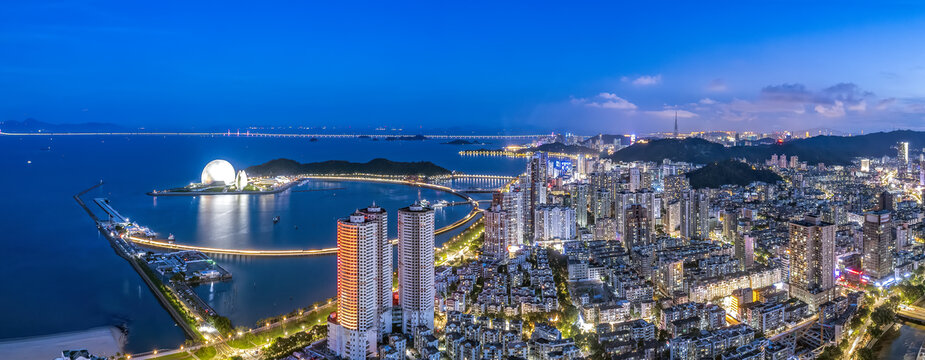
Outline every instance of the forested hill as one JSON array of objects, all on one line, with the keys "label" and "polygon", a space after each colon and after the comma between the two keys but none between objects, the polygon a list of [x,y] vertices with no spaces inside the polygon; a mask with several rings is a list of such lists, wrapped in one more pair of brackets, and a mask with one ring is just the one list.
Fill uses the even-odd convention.
[{"label": "forested hill", "polygon": [[911,150],[925,147],[925,132],[907,130],[891,131],[855,136],[818,136],[810,138],[794,140],[779,144],[728,147],[702,139],[694,138],[680,140],[674,139],[660,139],[632,145],[611,155],[612,159],[619,161],[661,161],[666,158],[671,160],[705,164],[712,162],[735,158],[743,158],[751,162],[761,162],[770,158],[772,154],[796,155],[802,161],[806,161],[811,165],[820,163],[831,164],[849,164],[852,159],[859,157],[880,157],[885,155],[896,156],[896,142],[909,141]]},{"label": "forested hill", "polygon": [[691,187],[696,189],[705,188],[718,188],[724,185],[739,185],[744,186],[757,181],[773,184],[783,179],[772,171],[764,169],[754,169],[748,164],[735,160],[723,160],[725,161],[715,162],[693,171],[686,174],[689,180]]}]

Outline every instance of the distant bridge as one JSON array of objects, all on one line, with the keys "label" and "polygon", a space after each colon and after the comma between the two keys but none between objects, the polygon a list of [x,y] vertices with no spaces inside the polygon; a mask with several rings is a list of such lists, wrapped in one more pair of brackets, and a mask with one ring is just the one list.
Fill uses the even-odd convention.
[{"label": "distant bridge", "polygon": [[491,193],[498,192],[512,184],[518,178],[514,176],[496,175],[460,174],[455,174],[442,177],[435,178],[431,180],[433,183],[452,188],[461,193]]},{"label": "distant bridge", "polygon": [[453,174],[445,176],[445,178],[460,179],[488,179],[505,180],[509,181],[518,178],[514,176],[496,175],[490,175],[468,174]]},{"label": "distant bridge", "polygon": [[[234,132],[36,132],[18,133],[0,132],[0,135],[21,136],[198,136],[221,137],[290,138],[381,138],[403,138],[417,136],[408,134],[311,134],[289,133],[243,132]],[[547,135],[485,135],[463,134],[454,135],[448,134],[425,134],[421,136],[431,139],[529,139],[541,137]]]}]

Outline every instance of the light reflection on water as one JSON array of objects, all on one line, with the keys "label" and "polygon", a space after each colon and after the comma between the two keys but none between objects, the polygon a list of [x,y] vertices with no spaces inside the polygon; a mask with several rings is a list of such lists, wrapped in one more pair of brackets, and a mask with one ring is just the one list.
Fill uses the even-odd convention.
[{"label": "light reflection on water", "polygon": [[[374,201],[389,212],[389,237],[396,237],[397,209],[420,199],[454,202],[461,199],[451,194],[430,189],[393,184],[350,182],[311,181],[293,190],[336,189],[330,190],[299,192],[288,191],[273,195],[227,195],[163,198],[153,208],[143,212],[137,219],[162,234],[174,233],[177,243],[223,248],[248,249],[301,249],[330,247],[336,244],[336,219],[348,215],[357,208],[368,206]],[[194,290],[219,313],[229,317],[236,326],[253,326],[256,321],[328,299],[336,293],[335,256],[280,258],[247,257],[230,255],[214,255],[214,259],[233,274],[232,281],[199,286]],[[471,205],[440,208],[436,213],[435,221],[438,228],[452,223],[469,213]],[[453,234],[444,234],[436,239],[440,243]],[[280,217],[279,223],[272,222],[275,215]],[[170,224],[169,228],[157,224]]]},{"label": "light reflection on water", "polygon": [[[16,296],[0,296],[0,339],[42,335],[110,325],[126,325],[129,329],[127,351],[137,352],[180,345],[185,338],[131,266],[116,254],[71,197],[77,192],[105,179],[105,184],[86,196],[109,198],[120,212],[162,234],[175,233],[177,243],[286,249],[334,246],[334,220],[376,200],[394,215],[396,210],[421,196],[433,201],[440,199],[427,191],[400,186],[345,185],[345,190],[243,197],[217,196],[209,207],[195,197],[150,197],[145,192],[196,182],[205,163],[221,157],[239,168],[282,157],[307,162],[337,159],[364,163],[378,156],[396,161],[431,161],[446,168],[467,173],[515,175],[525,171],[524,158],[458,156],[460,150],[484,147],[442,145],[442,140],[379,142],[352,139],[311,142],[295,139],[219,137],[95,137],[30,137],[0,136],[0,167],[13,176],[0,177],[0,189],[14,189],[3,194],[5,214],[0,219],[0,231],[5,241],[0,241],[0,273],[31,275],[0,277],[0,289],[17,289]],[[334,295],[333,273],[335,257],[273,259],[215,256],[216,261],[234,274],[233,281],[202,288],[203,293],[214,293],[213,304],[222,314],[227,308],[234,322],[247,326],[256,318],[282,313]],[[437,213],[437,225],[447,224],[469,212],[467,207],[453,207]],[[240,206],[248,209],[220,216],[224,210]],[[273,226],[271,219],[281,214],[281,225]],[[437,236],[438,242],[452,236],[453,232]],[[67,181],[61,182],[62,171],[67,172]],[[221,202],[240,202],[224,207]],[[67,314],[66,320],[53,314]]]}]

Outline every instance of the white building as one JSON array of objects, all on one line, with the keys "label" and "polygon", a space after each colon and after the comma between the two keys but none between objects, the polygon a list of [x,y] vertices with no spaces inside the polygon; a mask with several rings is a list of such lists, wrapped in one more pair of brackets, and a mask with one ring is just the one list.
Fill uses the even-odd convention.
[{"label": "white building", "polygon": [[398,226],[399,242],[398,246],[399,278],[399,304],[402,314],[402,333],[409,334],[416,326],[426,326],[430,331],[434,329],[435,292],[434,269],[434,210],[419,203],[398,210]]},{"label": "white building", "polygon": [[568,207],[560,206],[542,206],[536,208],[535,225],[535,240],[572,239],[576,237],[576,217],[575,210]]}]

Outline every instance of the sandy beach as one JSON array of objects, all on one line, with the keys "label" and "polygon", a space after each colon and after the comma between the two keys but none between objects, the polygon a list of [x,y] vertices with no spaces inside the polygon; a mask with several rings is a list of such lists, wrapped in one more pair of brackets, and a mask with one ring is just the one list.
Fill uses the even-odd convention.
[{"label": "sandy beach", "polygon": [[123,336],[119,329],[112,327],[102,327],[87,330],[17,339],[0,340],[0,358],[6,359],[41,360],[50,360],[60,357],[62,350],[88,349],[93,355],[108,357],[122,351]]}]

